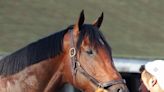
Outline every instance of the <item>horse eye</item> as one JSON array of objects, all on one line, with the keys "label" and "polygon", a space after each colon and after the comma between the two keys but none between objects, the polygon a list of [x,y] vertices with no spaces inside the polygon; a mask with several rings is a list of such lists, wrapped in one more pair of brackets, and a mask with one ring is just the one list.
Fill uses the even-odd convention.
[{"label": "horse eye", "polygon": [[86,50],[87,54],[93,54],[93,51],[91,50],[87,51]]}]

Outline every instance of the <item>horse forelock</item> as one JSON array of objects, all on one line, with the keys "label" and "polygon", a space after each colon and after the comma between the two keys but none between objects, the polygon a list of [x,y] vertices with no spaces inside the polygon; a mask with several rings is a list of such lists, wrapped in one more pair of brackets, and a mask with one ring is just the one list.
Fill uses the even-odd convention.
[{"label": "horse forelock", "polygon": [[84,40],[85,37],[88,37],[89,38],[89,42],[92,48],[93,47],[96,49],[98,49],[98,47],[103,47],[101,46],[105,47],[105,48],[108,53],[109,55],[110,53],[110,57],[112,57],[111,54],[112,56],[111,48],[109,44],[107,42],[104,36],[100,30],[96,27],[90,24],[83,24],[80,28],[80,32],[77,44],[77,48],[79,49],[81,45],[83,40]]}]

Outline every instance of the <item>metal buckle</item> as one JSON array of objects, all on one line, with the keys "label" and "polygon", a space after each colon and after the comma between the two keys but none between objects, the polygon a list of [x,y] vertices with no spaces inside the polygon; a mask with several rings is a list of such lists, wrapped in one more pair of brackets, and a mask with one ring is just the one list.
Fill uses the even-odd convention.
[{"label": "metal buckle", "polygon": [[70,47],[69,53],[70,57],[74,57],[76,54],[76,50],[73,46],[71,49]]}]

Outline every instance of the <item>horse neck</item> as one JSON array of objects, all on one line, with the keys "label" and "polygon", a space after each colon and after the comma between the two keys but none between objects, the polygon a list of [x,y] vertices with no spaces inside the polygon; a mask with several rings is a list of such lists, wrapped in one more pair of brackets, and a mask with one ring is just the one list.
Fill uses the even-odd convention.
[{"label": "horse neck", "polygon": [[65,57],[64,54],[62,55],[60,55],[50,59],[48,60],[52,61],[51,65],[49,65],[53,67],[53,71],[52,69],[53,73],[52,76],[45,90],[45,92],[50,92],[54,90],[56,90],[65,83],[65,80],[63,80],[63,73],[62,75],[64,65],[64,61]]}]

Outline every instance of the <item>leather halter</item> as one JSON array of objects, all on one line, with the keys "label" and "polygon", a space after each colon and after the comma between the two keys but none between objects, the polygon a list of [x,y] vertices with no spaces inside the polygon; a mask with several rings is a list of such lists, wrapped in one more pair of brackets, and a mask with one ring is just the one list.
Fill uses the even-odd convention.
[{"label": "leather halter", "polygon": [[[77,71],[81,73],[82,74],[95,85],[98,87],[103,88],[108,88],[114,85],[119,84],[126,84],[126,83],[125,79],[115,80],[110,81],[103,83],[101,83],[96,79],[92,76],[86,71],[85,70],[81,65],[79,61],[77,59],[77,53],[74,42],[73,34],[72,30],[69,30],[71,37],[71,44],[70,42],[71,46],[71,47],[69,51],[69,54],[71,58],[72,66],[72,72],[73,76],[77,77],[76,76]],[[74,79],[75,81],[75,78]]]}]

